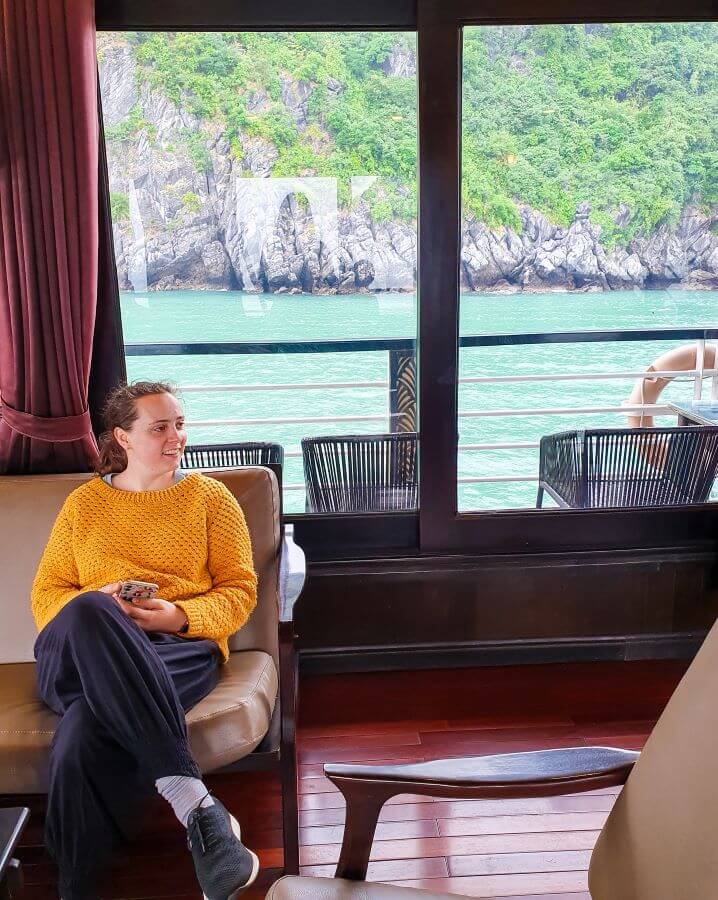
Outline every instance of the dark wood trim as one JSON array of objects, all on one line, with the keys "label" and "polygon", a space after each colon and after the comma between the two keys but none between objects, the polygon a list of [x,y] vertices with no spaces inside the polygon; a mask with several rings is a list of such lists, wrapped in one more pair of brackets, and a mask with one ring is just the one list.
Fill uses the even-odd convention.
[{"label": "dark wood trim", "polygon": [[515,554],[475,556],[471,554],[309,562],[306,589],[295,611],[302,673],[366,671],[548,662],[691,658],[718,614],[715,543],[706,541],[700,546],[648,551],[534,554],[522,555],[519,565]]},{"label": "dark wood trim", "polygon": [[537,640],[491,641],[450,645],[446,644],[349,648],[327,648],[300,651],[300,672],[302,676],[369,672],[414,671],[436,669],[585,662],[624,662],[640,660],[693,659],[704,640],[706,632],[684,632],[671,634],[611,636],[588,638]]},{"label": "dark wood trim", "polygon": [[280,749],[284,862],[284,875],[299,875],[299,843],[296,732],[298,709],[298,660],[295,646],[297,638],[294,616],[294,606],[303,589],[306,576],[305,554],[294,543],[292,529],[283,523],[280,549],[279,582],[279,610],[278,643],[281,719]]},{"label": "dark wood trim", "polygon": [[242,4],[234,0],[152,0],[95,0],[97,30],[167,30],[176,31],[199,30],[380,30],[413,30],[416,26],[415,0],[345,0],[341,4],[331,0],[305,0],[301,3],[291,0],[243,0]]},{"label": "dark wood trim", "polygon": [[[402,556],[344,560],[340,558],[322,561],[309,557],[309,578],[341,577],[349,575],[364,578],[371,576],[418,575],[446,575],[453,572],[468,572],[504,570],[509,574],[516,574],[516,557],[514,553],[494,554],[467,553],[458,554]],[[557,573],[569,569],[585,568],[592,565],[611,566],[641,566],[664,567],[668,564],[696,563],[718,576],[716,561],[716,540],[705,539],[690,546],[676,546],[638,550],[620,549],[566,553],[562,551],[524,554],[521,558],[521,573],[530,570],[553,570]],[[718,578],[714,578],[709,587],[718,587]]]},{"label": "dark wood trim", "polygon": [[457,21],[461,23],[497,24],[555,22],[616,22],[713,20],[716,16],[713,0],[691,0],[679,7],[673,0],[631,0],[630,4],[617,0],[601,0],[576,4],[570,0],[549,0],[538,7],[530,0],[445,0],[418,0],[423,13],[417,11],[417,0],[351,0],[338,4],[332,0],[306,0],[301,4],[288,0],[248,0],[240,5],[236,0],[154,0],[153,4],[139,0],[95,0],[97,30],[332,30],[336,29],[391,30],[414,30],[420,18],[429,23]]},{"label": "dark wood trim", "polygon": [[[443,525],[456,514],[457,446],[457,394],[459,274],[461,236],[460,206],[461,34],[458,25],[441,22],[430,27],[419,27],[418,38],[419,203],[418,239],[420,251],[418,269],[418,410],[420,441],[420,543],[423,553],[447,547]],[[418,0],[419,23],[428,15],[433,0]]]},{"label": "dark wood trim", "polygon": [[298,665],[294,644],[296,637],[293,622],[285,621],[280,623],[279,630],[280,694],[281,716],[280,772],[282,792],[282,813],[284,857],[284,875],[299,875],[299,845],[296,740],[296,720],[298,709]]},{"label": "dark wood trim", "polygon": [[[345,560],[414,558],[467,555],[475,561],[482,556],[500,555],[525,556],[540,553],[564,555],[599,552],[623,552],[639,554],[655,550],[663,553],[681,549],[692,552],[703,550],[714,555],[718,549],[718,503],[710,503],[694,506],[666,508],[583,510],[536,509],[449,514],[443,524],[420,512],[322,515],[287,515],[286,521],[294,524],[296,540],[305,552],[310,563]],[[420,526],[422,538],[429,534],[436,544],[434,548],[428,540],[419,541]]]},{"label": "dark wood trim", "polygon": [[427,522],[422,535],[428,530],[437,540],[437,550],[419,543],[420,512],[381,514],[287,515],[286,520],[294,525],[296,541],[306,554],[309,564],[357,560],[412,558],[455,559],[464,555],[475,563],[482,557],[499,556],[524,557],[539,554],[551,554],[569,559],[571,554],[605,552],[628,553],[634,561],[644,553],[705,552],[714,556],[718,550],[718,503],[689,507],[610,510],[512,510],[481,513],[452,514],[443,524]]},{"label": "dark wood trim", "polygon": [[419,22],[456,22],[460,24],[504,24],[621,22],[662,21],[709,21],[716,18],[715,0],[692,0],[680,5],[673,0],[581,0],[546,0],[539,6],[531,0],[450,0],[444,2],[429,0],[424,4],[419,0]]},{"label": "dark wood trim", "polygon": [[345,514],[329,515],[286,515],[286,521],[293,524],[296,542],[304,551],[309,562],[404,557],[419,554],[419,512],[402,513],[381,513],[358,515]]},{"label": "dark wood trim", "polygon": [[644,550],[696,545],[712,540],[715,551],[718,534],[718,503],[668,508],[584,510],[567,509],[468,513],[455,515],[443,521],[440,535],[438,524],[436,528],[436,550],[483,553],[526,553],[559,552],[568,554],[589,551],[616,550]]}]

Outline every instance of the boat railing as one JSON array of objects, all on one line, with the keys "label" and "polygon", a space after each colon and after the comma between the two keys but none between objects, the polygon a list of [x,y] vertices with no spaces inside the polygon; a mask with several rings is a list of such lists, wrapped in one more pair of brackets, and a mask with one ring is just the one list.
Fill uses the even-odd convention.
[{"label": "boat railing", "polygon": [[[385,352],[389,355],[389,380],[247,384],[180,384],[182,393],[236,393],[302,391],[330,391],[383,389],[388,392],[389,404],[384,412],[352,415],[196,419],[186,421],[189,427],[225,428],[229,426],[326,425],[373,422],[383,431],[416,430],[416,396],[413,411],[400,410],[398,398],[401,391],[402,363],[414,365],[415,341],[405,338],[369,338],[350,340],[239,342],[176,342],[126,343],[126,356],[232,355]],[[702,399],[704,379],[711,378],[710,399],[718,404],[718,369],[704,367],[706,340],[718,340],[718,328],[653,328],[649,329],[597,329],[563,332],[538,332],[460,336],[459,348],[525,346],[529,345],[650,341],[696,341],[696,369],[652,371],[650,377],[679,378],[693,381],[693,401]],[[664,404],[624,404],[618,405],[562,406],[485,409],[459,409],[459,419],[499,417],[517,418],[534,416],[644,413],[650,415],[668,415],[672,410]],[[646,376],[646,369],[608,372],[538,372],[527,374],[459,377],[458,384],[510,384],[548,382],[631,380]],[[539,448],[539,441],[459,443],[457,451],[464,453]],[[461,476],[456,480],[462,484],[537,481],[537,474],[513,474],[509,475]],[[284,491],[305,490],[303,483],[284,483]],[[286,448],[285,457],[301,457],[301,449]],[[413,392],[415,370],[404,386]]]}]

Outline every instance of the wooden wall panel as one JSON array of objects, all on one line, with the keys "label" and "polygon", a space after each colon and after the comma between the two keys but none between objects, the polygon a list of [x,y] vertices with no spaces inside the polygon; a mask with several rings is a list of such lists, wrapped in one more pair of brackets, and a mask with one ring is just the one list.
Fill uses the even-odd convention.
[{"label": "wooden wall panel", "polygon": [[[553,648],[550,658],[558,660],[686,655],[693,651],[718,614],[718,590],[711,580],[713,554],[642,555],[623,559],[620,554],[589,554],[572,559],[528,558],[521,560],[450,557],[310,565],[306,589],[295,612],[300,645],[305,661],[322,657],[321,671],[332,671],[332,657],[340,670],[346,664],[340,660],[350,654],[355,668],[373,667],[370,658],[381,668],[382,653],[397,661],[402,654],[407,665],[429,653],[445,655],[447,664],[458,655],[467,662],[481,663],[482,650],[489,652],[491,664],[512,662],[524,655],[526,661],[546,661],[547,648]],[[501,658],[502,645],[508,653]]]}]

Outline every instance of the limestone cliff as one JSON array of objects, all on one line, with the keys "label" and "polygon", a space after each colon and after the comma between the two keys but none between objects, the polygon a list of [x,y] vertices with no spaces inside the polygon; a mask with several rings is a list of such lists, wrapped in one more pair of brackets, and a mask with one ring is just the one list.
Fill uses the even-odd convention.
[{"label": "limestone cliff", "polygon": [[[114,218],[114,234],[119,282],[122,289],[236,289],[254,292],[352,293],[362,291],[412,291],[415,287],[417,243],[415,222],[373,220],[371,204],[361,198],[376,180],[371,173],[358,173],[349,186],[310,174],[294,177],[271,177],[278,150],[261,136],[242,135],[233,146],[220,123],[197,118],[139,75],[131,46],[108,35],[101,38],[100,72]],[[604,290],[677,286],[718,288],[718,212],[687,205],[676,228],[660,227],[656,232],[607,251],[600,241],[600,227],[591,221],[589,203],[582,203],[568,227],[557,226],[536,210],[520,204],[521,229],[493,228],[470,217],[464,223],[461,259],[461,286],[474,291]],[[281,101],[299,130],[307,133],[307,111],[313,89],[310,83],[281,76]],[[414,56],[398,46],[382,63],[382,71],[398,77],[416,78]],[[257,89],[248,100],[250,110],[261,110],[269,98]],[[352,202],[339,204],[338,189],[349,190]],[[326,89],[338,92],[345,86],[331,82]],[[619,209],[616,216],[630,216],[630,210]],[[311,138],[321,144],[321,133]]]}]

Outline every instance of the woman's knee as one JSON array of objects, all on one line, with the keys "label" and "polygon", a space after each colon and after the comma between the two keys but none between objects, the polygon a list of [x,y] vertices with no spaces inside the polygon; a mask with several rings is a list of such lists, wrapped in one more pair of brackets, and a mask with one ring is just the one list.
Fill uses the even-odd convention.
[{"label": "woman's knee", "polygon": [[120,612],[111,596],[100,591],[86,591],[76,596],[64,606],[61,612],[65,619],[71,620],[72,624],[81,627],[87,624],[94,624],[98,621]]}]

